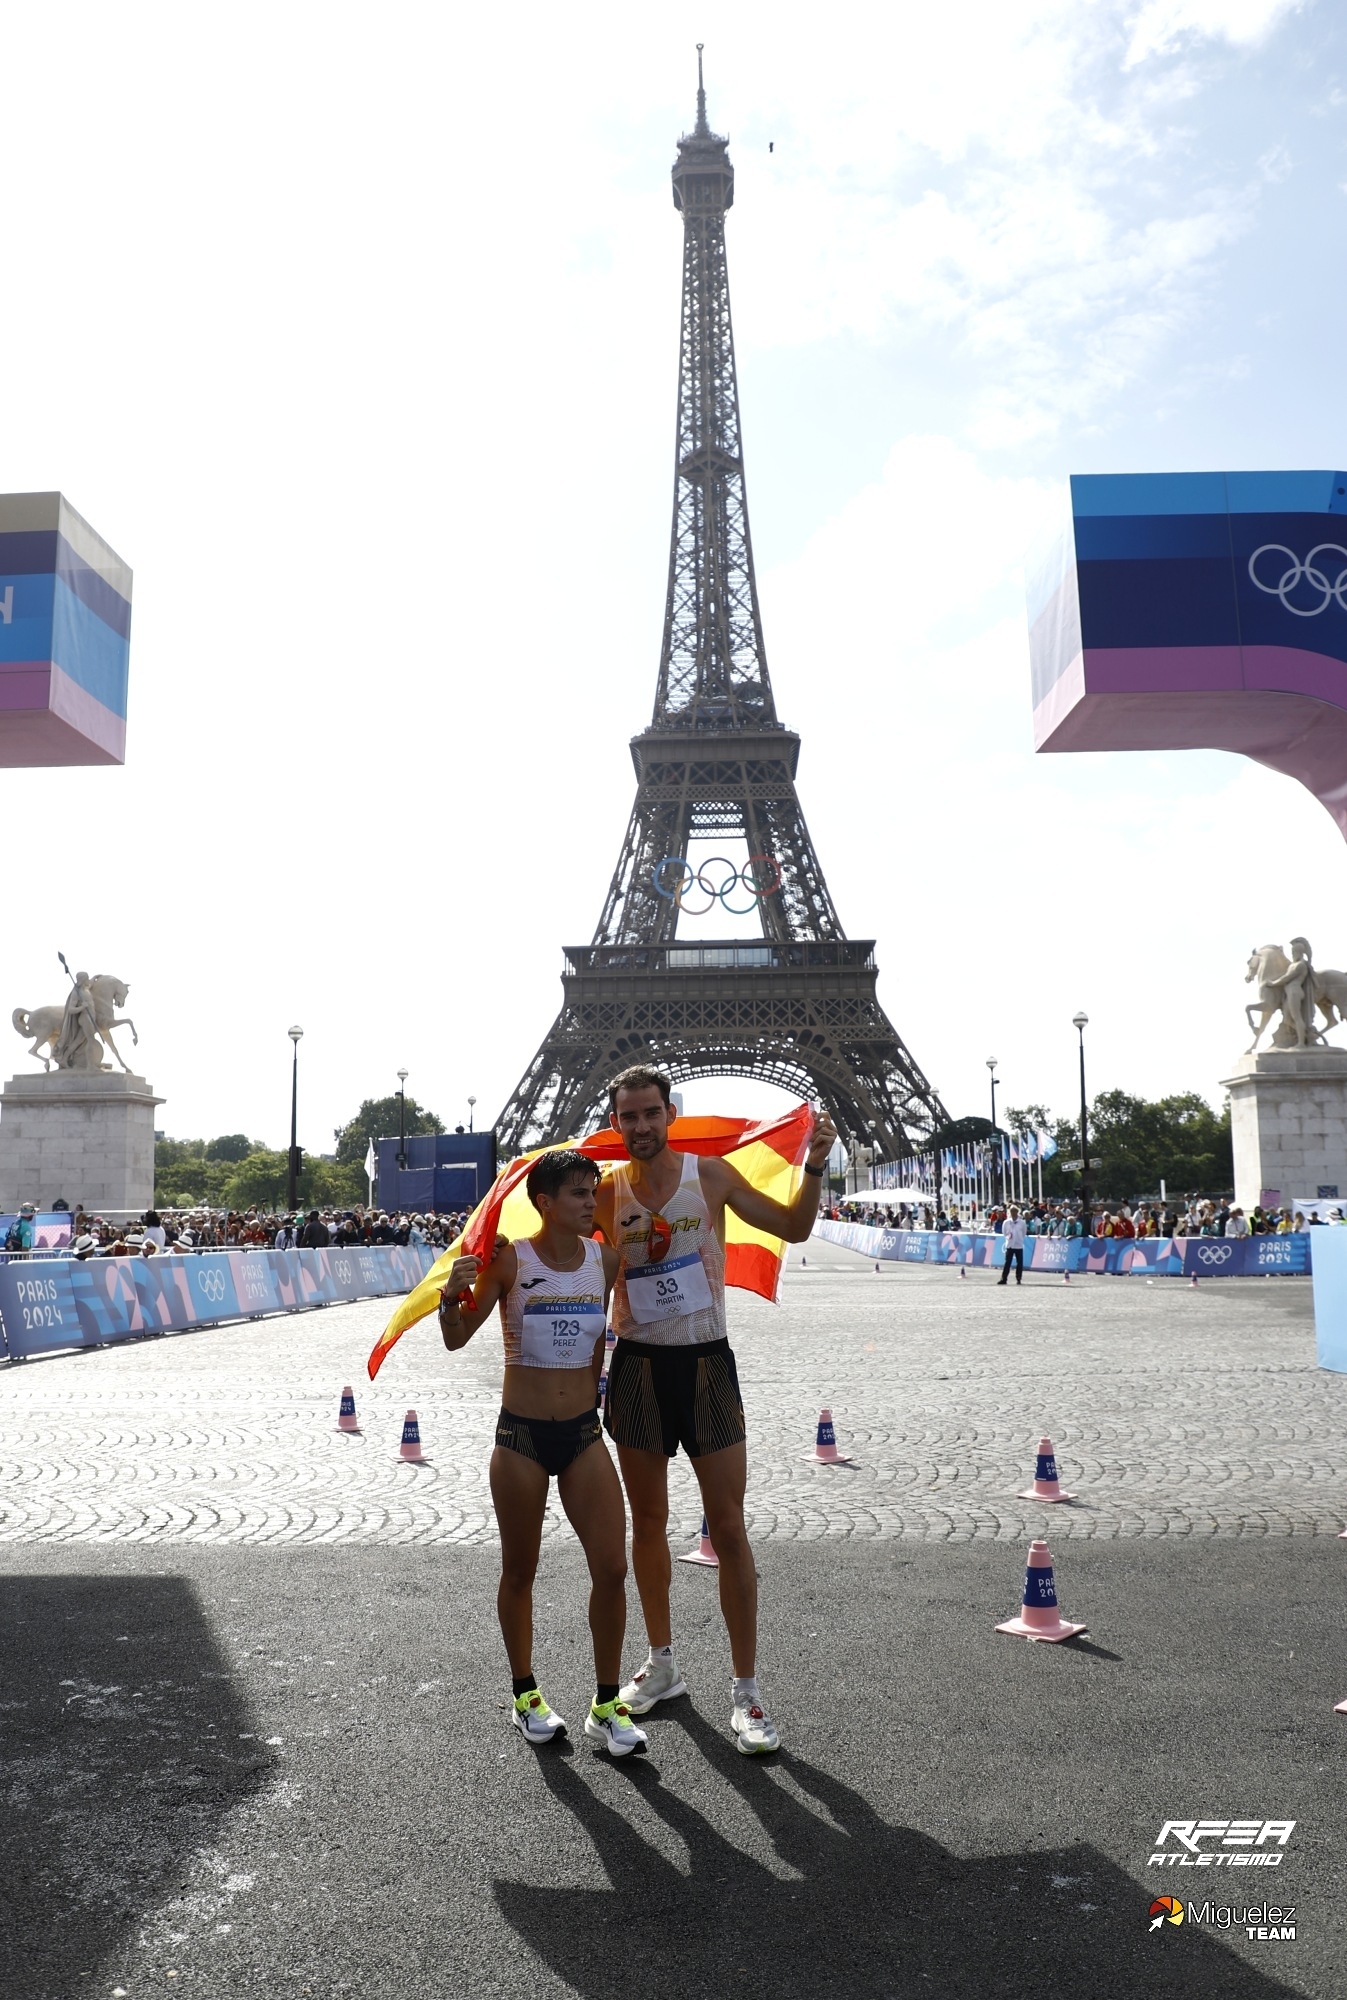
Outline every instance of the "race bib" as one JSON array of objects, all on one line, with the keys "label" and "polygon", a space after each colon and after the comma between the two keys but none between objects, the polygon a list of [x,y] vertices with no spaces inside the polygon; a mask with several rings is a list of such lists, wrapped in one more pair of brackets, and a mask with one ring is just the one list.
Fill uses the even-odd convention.
[{"label": "race bib", "polygon": [[714,1306],[705,1270],[699,1254],[695,1250],[685,1257],[625,1268],[624,1275],[629,1307],[634,1321],[644,1324],[687,1315]]},{"label": "race bib", "polygon": [[554,1368],[581,1367],[591,1362],[596,1342],[605,1334],[606,1318],[602,1305],[594,1300],[570,1301],[547,1300],[526,1301],[522,1317],[521,1360],[524,1365]]}]

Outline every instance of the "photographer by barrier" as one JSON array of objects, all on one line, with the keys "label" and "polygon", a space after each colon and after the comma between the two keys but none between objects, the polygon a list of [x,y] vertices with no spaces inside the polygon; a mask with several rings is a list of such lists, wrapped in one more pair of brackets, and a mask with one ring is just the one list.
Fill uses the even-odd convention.
[{"label": "photographer by barrier", "polygon": [[0,1265],[0,1350],[10,1361],[67,1348],[89,1347],[133,1337],[410,1291],[426,1275],[435,1255],[427,1246],[361,1246],[305,1250],[208,1252],[190,1256],[17,1260]]},{"label": "photographer by barrier", "polygon": [[[1036,1271],[1187,1277],[1302,1275],[1312,1272],[1310,1231],[1289,1234],[1236,1237],[1148,1238],[1080,1238],[1032,1236],[1025,1240],[1025,1269]],[[892,1261],[966,1264],[974,1267],[1000,1268],[1003,1262],[1004,1240],[996,1234],[895,1230],[825,1220],[816,1223],[813,1234],[869,1257]]]}]

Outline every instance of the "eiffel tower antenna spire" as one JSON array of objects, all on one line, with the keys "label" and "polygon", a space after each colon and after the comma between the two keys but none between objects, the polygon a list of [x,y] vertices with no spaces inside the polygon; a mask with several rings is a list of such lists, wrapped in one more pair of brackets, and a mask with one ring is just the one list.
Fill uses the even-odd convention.
[{"label": "eiffel tower antenna spire", "polygon": [[[496,1124],[505,1152],[575,1134],[606,1115],[607,1078],[636,1060],[660,1062],[676,1078],[713,1074],[757,1077],[824,1100],[844,1138],[894,1160],[912,1152],[948,1115],[878,1004],[873,942],[847,938],[812,844],[794,782],[801,741],[777,717],[766,657],[749,528],[725,239],[735,180],[726,140],[708,126],[701,44],[694,133],[680,138],[671,172],[673,202],[683,221],[681,328],[672,528],[663,638],[652,720],[630,743],[638,788],[622,849],[591,945],[566,948],[562,1011]],[[717,899],[728,912],[756,920],[757,937],[688,943],[679,920],[705,914]],[[747,863],[687,859],[697,842],[744,848]]]}]

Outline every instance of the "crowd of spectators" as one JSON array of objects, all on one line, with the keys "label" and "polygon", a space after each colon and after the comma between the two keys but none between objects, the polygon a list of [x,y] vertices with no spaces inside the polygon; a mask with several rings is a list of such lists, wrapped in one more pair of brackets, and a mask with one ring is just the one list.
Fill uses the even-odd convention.
[{"label": "crowd of spectators", "polygon": [[[1229,1198],[1215,1201],[1194,1196],[1174,1205],[1140,1201],[1083,1213],[1079,1204],[1036,1200],[1019,1206],[1029,1235],[1170,1238],[1205,1236],[1281,1234],[1303,1231],[1326,1220],[1314,1211],[1307,1215],[1291,1208],[1265,1209],[1257,1205],[1247,1214]],[[914,1230],[1000,1232],[1009,1208],[1001,1202],[980,1210],[976,1202],[947,1210],[932,1203],[893,1206],[867,1201],[862,1193],[827,1210],[832,1219],[879,1227]],[[1333,1207],[1326,1219],[1329,1224],[1343,1224],[1342,1210]]]},{"label": "crowd of spectators", "polygon": [[[293,1212],[211,1209],[145,1211],[139,1222],[106,1218],[77,1208],[72,1217],[69,1241],[56,1253],[84,1260],[92,1258],[178,1255],[225,1249],[242,1251],[336,1246],[421,1244],[437,1252],[455,1240],[467,1216],[459,1214],[389,1212],[358,1206],[348,1210],[317,1209]],[[28,1205],[10,1235],[20,1239],[3,1245],[10,1253],[32,1248],[31,1228],[27,1244],[22,1241],[22,1224],[32,1205]]]}]

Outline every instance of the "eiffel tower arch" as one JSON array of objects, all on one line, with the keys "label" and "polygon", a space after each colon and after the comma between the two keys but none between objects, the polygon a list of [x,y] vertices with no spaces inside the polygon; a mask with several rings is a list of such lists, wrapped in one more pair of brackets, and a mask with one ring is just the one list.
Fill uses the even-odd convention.
[{"label": "eiffel tower arch", "polygon": [[[673,200],[684,222],[681,340],[673,519],[662,651],[652,720],[630,743],[638,786],[626,835],[592,943],[565,947],[562,1010],[496,1123],[506,1154],[578,1132],[606,1118],[606,1081],[636,1061],[655,1062],[679,1081],[710,1075],[745,1075],[823,1100],[848,1143],[863,1142],[890,1160],[915,1151],[949,1115],[878,1004],[874,942],[845,936],[809,834],[795,785],[800,739],[778,720],[767,666],[749,529],[725,245],[725,216],[735,192],[727,141],[708,127],[700,48],[696,128],[680,139],[672,172]],[[686,858],[693,843],[720,836],[745,843],[750,859],[727,907],[757,915],[761,932],[750,938],[698,942],[678,935],[683,899],[696,885]]]}]

